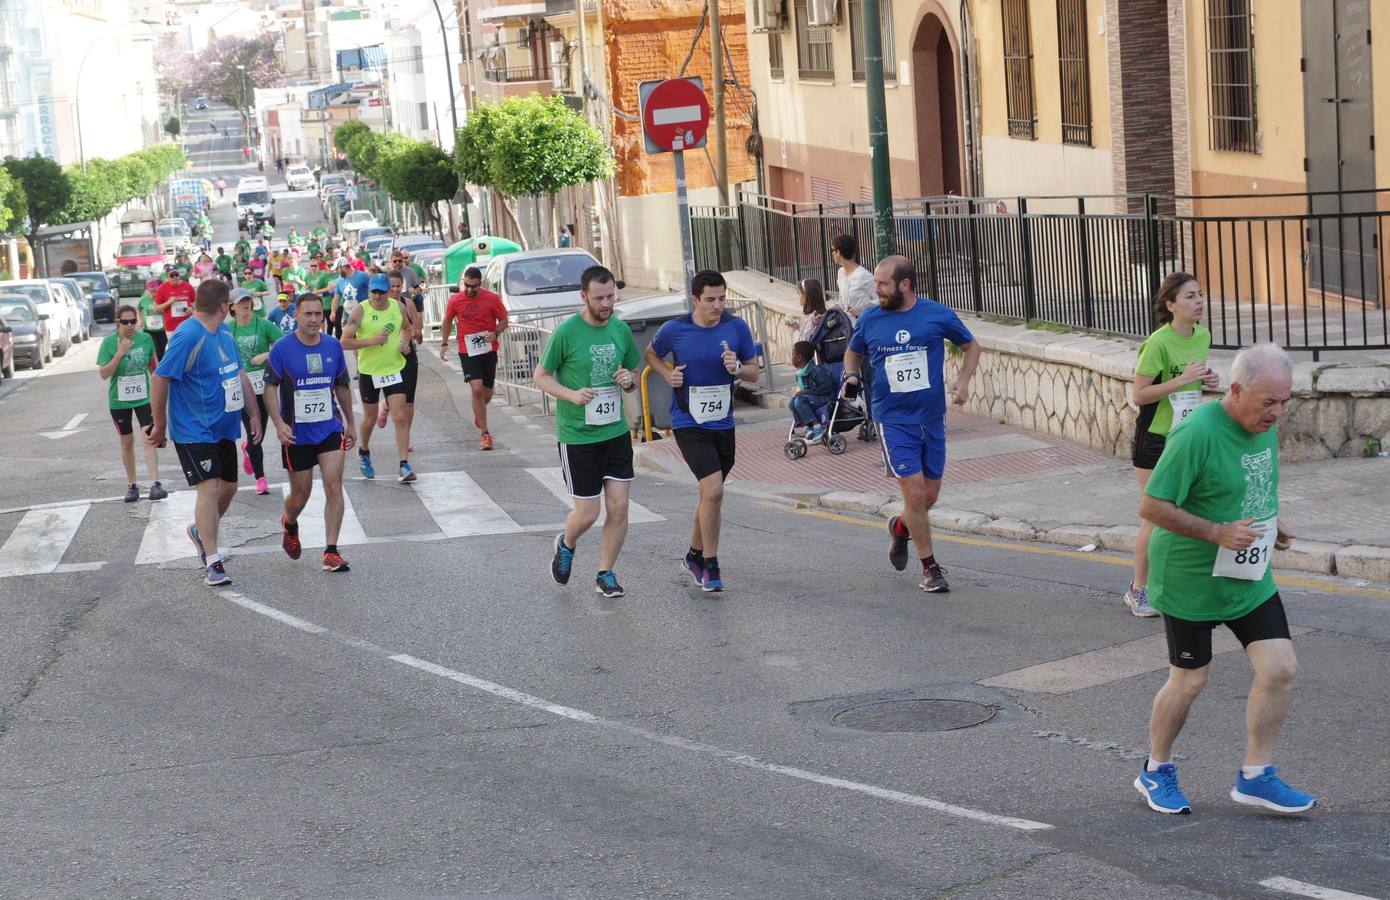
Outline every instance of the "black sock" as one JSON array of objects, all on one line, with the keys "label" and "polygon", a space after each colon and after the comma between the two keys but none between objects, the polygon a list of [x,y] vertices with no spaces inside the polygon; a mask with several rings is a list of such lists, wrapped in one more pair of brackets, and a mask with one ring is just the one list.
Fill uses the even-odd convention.
[{"label": "black sock", "polygon": [[330,544],[325,547],[325,554],[337,552],[337,544]]},{"label": "black sock", "polygon": [[285,531],[290,535],[297,536],[299,531],[297,521],[292,523],[287,521],[284,524]]},{"label": "black sock", "polygon": [[361,448],[359,448],[359,456],[364,457],[369,455],[369,450]]},{"label": "black sock", "polygon": [[937,565],[934,555],[930,555],[921,560],[922,566],[924,571],[932,567],[936,567]]},{"label": "black sock", "polygon": [[686,556],[686,559],[692,562],[700,562],[704,559],[702,550],[691,547],[690,548]]},{"label": "black sock", "polygon": [[718,561],[716,556],[705,557],[705,562],[706,568],[718,568]]},{"label": "black sock", "polygon": [[406,465],[408,461],[406,460],[400,460],[399,462],[399,466],[404,466]]}]

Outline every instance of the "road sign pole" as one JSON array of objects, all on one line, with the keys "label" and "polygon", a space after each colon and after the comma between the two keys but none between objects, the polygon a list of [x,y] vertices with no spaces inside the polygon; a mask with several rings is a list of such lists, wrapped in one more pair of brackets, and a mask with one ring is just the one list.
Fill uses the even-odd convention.
[{"label": "road sign pole", "polygon": [[695,274],[695,267],[686,182],[686,175],[684,159],[684,141],[678,136],[673,146],[678,213],[683,263],[684,283],[680,289],[684,292],[687,309],[693,313],[693,301],[690,295],[690,286]]}]

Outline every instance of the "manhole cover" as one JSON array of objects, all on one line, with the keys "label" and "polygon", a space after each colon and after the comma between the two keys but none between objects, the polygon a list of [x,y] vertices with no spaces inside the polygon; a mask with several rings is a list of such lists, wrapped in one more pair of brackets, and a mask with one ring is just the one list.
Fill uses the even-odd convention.
[{"label": "manhole cover", "polygon": [[909,699],[886,701],[852,707],[834,715],[831,722],[836,726],[873,732],[902,733],[947,731],[973,726],[989,721],[996,713],[996,707],[969,701],[940,699]]}]

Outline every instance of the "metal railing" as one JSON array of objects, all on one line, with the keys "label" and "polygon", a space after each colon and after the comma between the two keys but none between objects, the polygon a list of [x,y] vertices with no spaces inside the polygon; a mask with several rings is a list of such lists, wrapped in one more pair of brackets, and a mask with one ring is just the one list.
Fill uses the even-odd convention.
[{"label": "metal railing", "polygon": [[[1150,299],[1165,276],[1174,271],[1192,271],[1207,294],[1207,323],[1216,348],[1236,348],[1258,340],[1273,340],[1290,349],[1314,351],[1390,349],[1390,322],[1384,300],[1390,286],[1382,245],[1390,226],[1377,193],[1190,197],[1135,195],[1095,197],[973,198],[941,197],[894,201],[895,245],[918,266],[919,291],[962,312],[1138,337],[1147,336],[1153,325]],[[792,283],[811,276],[833,290],[836,270],[829,253],[829,241],[841,232],[855,235],[867,267],[875,264],[873,206],[869,203],[805,204],[746,194],[733,207],[694,207],[691,216],[697,268],[750,269]]]},{"label": "metal railing", "polygon": [[526,66],[506,67],[484,68],[483,77],[485,81],[497,83],[530,82],[549,82],[552,77],[551,71],[548,67]]}]

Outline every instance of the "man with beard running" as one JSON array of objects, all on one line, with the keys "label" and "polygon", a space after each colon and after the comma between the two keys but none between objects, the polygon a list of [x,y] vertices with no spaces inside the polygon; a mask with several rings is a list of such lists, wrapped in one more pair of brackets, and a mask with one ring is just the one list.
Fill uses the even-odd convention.
[{"label": "man with beard running", "polygon": [[440,356],[441,360],[447,359],[450,335],[457,320],[458,330],[458,353],[465,381],[470,388],[474,423],[481,433],[481,450],[493,450],[493,441],[489,431],[487,408],[493,396],[500,343],[498,337],[508,326],[507,311],[496,293],[482,288],[482,272],[477,266],[468,266],[461,277],[461,290],[450,297],[442,320]]},{"label": "man with beard running", "polygon": [[909,537],[915,545],[924,570],[920,586],[925,592],[949,592],[944,572],[934,557],[928,513],[939,497],[946,458],[944,339],[964,350],[959,375],[950,390],[953,403],[963,406],[969,394],[969,387],[981,350],[953,309],[917,295],[915,266],[904,256],[889,256],[873,270],[879,306],[866,308],[860,315],[844,359],[845,388],[863,386],[861,368],[866,362],[871,369],[872,401],[887,469],[897,479],[904,501],[904,513],[889,520],[891,565],[901,572],[906,566]]}]

